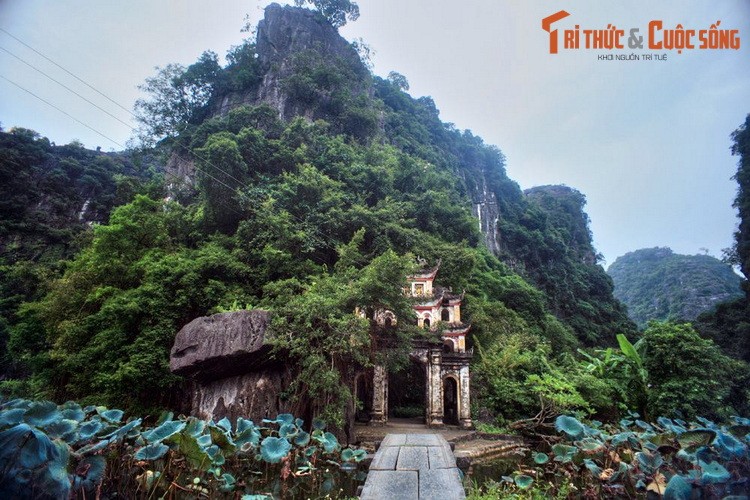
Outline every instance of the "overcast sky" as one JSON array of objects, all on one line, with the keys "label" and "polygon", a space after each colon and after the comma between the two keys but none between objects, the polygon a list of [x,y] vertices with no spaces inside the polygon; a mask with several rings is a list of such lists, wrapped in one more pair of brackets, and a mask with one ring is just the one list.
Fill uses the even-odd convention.
[{"label": "overcast sky", "polygon": [[[645,247],[668,246],[677,252],[692,254],[705,247],[715,256],[731,243],[737,220],[732,204],[737,185],[731,180],[738,160],[730,155],[730,136],[750,111],[750,4],[749,0],[637,1],[569,0],[565,2],[501,0],[360,0],[361,18],[340,30],[347,39],[361,38],[373,48],[374,73],[383,76],[393,69],[408,77],[412,96],[432,95],[444,121],[469,129],[505,152],[509,176],[524,188],[544,184],[566,184],[585,193],[596,247],[609,263],[626,252]],[[0,0],[0,26],[130,110],[139,93],[136,87],[158,67],[174,62],[190,65],[208,48],[223,55],[230,46],[241,42],[245,14],[256,24],[267,1],[201,0]],[[14,58],[7,50],[45,72],[127,123],[133,117],[0,31],[0,74],[114,140],[115,144],[0,77],[0,121],[5,130],[15,125],[33,129],[61,145],[77,138],[87,146],[119,150],[131,134],[129,128]],[[662,20],[665,28],[707,29],[718,20],[721,28],[740,30],[740,50],[622,50],[613,54],[667,54],[667,61],[602,61],[596,56],[612,52],[581,49],[549,54],[549,35],[541,29],[541,19],[564,8],[571,15],[552,27],[604,30],[609,23],[626,30],[637,28],[646,36],[649,20]]]}]

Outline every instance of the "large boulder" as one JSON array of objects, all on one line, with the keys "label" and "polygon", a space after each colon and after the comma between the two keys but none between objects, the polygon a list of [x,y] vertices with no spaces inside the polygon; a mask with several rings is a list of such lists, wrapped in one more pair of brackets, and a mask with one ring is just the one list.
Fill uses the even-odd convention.
[{"label": "large boulder", "polygon": [[170,369],[173,373],[201,380],[212,380],[247,373],[256,369],[268,362],[271,348],[266,341],[266,333],[271,316],[267,311],[257,310],[244,310],[197,318],[186,325],[178,332],[170,356]]}]

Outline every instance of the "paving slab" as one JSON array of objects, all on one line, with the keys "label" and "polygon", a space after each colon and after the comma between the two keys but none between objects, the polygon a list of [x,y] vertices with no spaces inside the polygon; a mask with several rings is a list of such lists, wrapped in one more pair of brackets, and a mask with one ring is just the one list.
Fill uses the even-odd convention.
[{"label": "paving slab", "polygon": [[395,470],[399,454],[399,446],[385,447],[384,449],[381,445],[381,448],[375,456],[368,470]]},{"label": "paving slab", "polygon": [[436,447],[431,446],[427,447],[429,462],[429,469],[436,469],[453,468],[457,467],[455,458],[449,447],[440,446]]},{"label": "paving slab", "polygon": [[[414,500],[419,498],[419,486],[418,473],[415,471],[370,471],[368,476],[360,498],[363,500]],[[437,498],[443,498],[439,496]]]},{"label": "paving slab", "polygon": [[405,446],[400,448],[396,470],[415,470],[428,469],[429,467],[427,448],[422,446],[414,447]]},{"label": "paving slab", "polygon": [[439,446],[446,442],[442,437],[436,434],[406,434],[406,445],[411,446],[415,445],[424,446]]},{"label": "paving slab", "polygon": [[456,500],[465,498],[465,493],[461,481],[460,475],[456,467],[451,469],[429,469],[419,471],[419,499],[427,499]]}]

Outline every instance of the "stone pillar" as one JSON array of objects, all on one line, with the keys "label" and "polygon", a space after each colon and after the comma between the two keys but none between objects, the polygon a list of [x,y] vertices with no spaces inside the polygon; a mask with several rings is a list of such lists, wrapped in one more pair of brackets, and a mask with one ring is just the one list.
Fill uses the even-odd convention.
[{"label": "stone pillar", "polygon": [[441,350],[434,349],[429,351],[428,358],[428,370],[429,376],[428,380],[429,386],[429,396],[428,400],[430,409],[429,417],[427,423],[430,427],[438,427],[444,425],[443,420],[444,415],[443,402],[443,392],[441,372],[441,367],[442,355]]},{"label": "stone pillar", "polygon": [[459,389],[460,393],[458,410],[459,414],[459,422],[462,428],[472,428],[473,424],[471,419],[470,394],[470,387],[469,366],[467,365],[461,367],[459,371],[459,376],[460,380]]},{"label": "stone pillar", "polygon": [[373,398],[370,425],[378,426],[383,425],[387,422],[388,410],[388,374],[384,367],[380,365],[376,365],[373,369]]}]

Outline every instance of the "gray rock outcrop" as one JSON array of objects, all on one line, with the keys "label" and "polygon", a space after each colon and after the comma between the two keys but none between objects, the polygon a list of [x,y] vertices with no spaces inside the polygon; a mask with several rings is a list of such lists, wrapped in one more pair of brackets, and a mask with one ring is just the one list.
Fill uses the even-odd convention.
[{"label": "gray rock outcrop", "polygon": [[212,380],[243,374],[269,362],[270,346],[265,342],[270,316],[267,311],[257,310],[230,312],[197,318],[186,325],[178,332],[170,354],[170,370],[175,374],[192,377],[197,380]]}]

